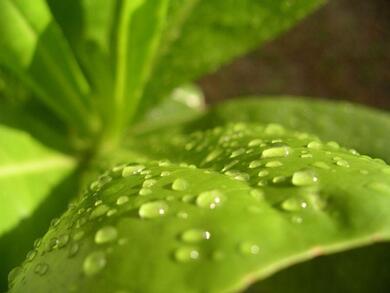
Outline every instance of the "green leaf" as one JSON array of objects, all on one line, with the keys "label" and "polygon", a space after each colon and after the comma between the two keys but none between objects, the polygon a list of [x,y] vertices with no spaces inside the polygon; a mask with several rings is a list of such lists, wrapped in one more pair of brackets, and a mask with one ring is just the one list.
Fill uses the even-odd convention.
[{"label": "green leaf", "polygon": [[114,98],[112,103],[114,115],[111,115],[111,123],[108,125],[113,129],[108,129],[108,133],[113,137],[114,142],[121,136],[124,129],[129,121],[133,120],[140,99],[142,95],[144,86],[150,73],[162,29],[165,19],[168,0],[154,1],[143,1],[124,1],[119,14],[117,39],[116,72]]},{"label": "green leaf", "polygon": [[51,149],[43,145],[26,132],[8,127],[4,125],[0,125],[0,197],[1,201],[0,212],[0,235],[1,235],[13,228],[22,220],[29,217],[55,186],[73,170],[76,163],[74,159]]},{"label": "green leaf", "polygon": [[339,102],[291,97],[258,97],[229,101],[214,108],[204,117],[195,123],[194,127],[206,129],[210,127],[236,122],[280,123],[289,128],[318,135],[321,139],[328,140],[333,140],[347,147],[354,148],[363,154],[367,154],[371,156],[380,158],[390,162],[390,149],[388,145],[390,138],[390,116],[387,112],[358,105],[343,101]]},{"label": "green leaf", "polygon": [[324,2],[324,0],[299,0],[295,1],[285,0],[280,1],[268,0],[263,1],[247,0],[171,0],[168,15],[169,22],[166,26],[160,46],[158,59],[151,79],[148,83],[142,107],[148,107],[163,97],[162,93],[166,93],[180,85],[199,78],[203,75],[213,71],[222,65],[268,41],[285,31]]},{"label": "green leaf", "polygon": [[54,17],[67,38],[76,56],[80,62],[91,85],[91,94],[93,98],[98,105],[99,110],[106,122],[110,118],[106,110],[109,109],[114,89],[114,62],[115,50],[113,42],[113,37],[115,22],[117,15],[118,1],[94,0],[70,0],[66,1],[56,0],[47,0]]},{"label": "green leaf", "polygon": [[45,1],[39,0],[32,2],[28,0],[0,0],[0,36],[0,62],[12,70],[25,83],[30,87],[33,92],[65,121],[72,125],[75,129],[87,131],[96,128],[95,121],[92,116],[91,102],[88,98],[89,87],[66,41],[58,27],[53,20]]},{"label": "green leaf", "polygon": [[[127,145],[150,159],[143,162],[117,166],[109,170],[92,183],[81,199],[66,212],[56,226],[50,228],[39,245],[35,245],[36,254],[22,264],[22,268],[15,269],[10,277],[11,292],[66,292],[70,290],[78,292],[103,292],[121,290],[136,292],[225,292],[244,289],[252,283],[286,267],[322,254],[328,254],[390,239],[390,167],[381,161],[358,155],[333,143],[325,143],[308,134],[286,130],[279,125],[236,124],[189,134],[167,130],[136,137]],[[150,161],[153,157],[172,160]]]}]

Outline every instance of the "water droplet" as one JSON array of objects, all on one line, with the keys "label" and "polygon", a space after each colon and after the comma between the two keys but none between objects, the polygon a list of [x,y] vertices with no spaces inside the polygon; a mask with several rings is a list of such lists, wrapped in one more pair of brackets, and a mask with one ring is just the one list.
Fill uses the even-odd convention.
[{"label": "water droplet", "polygon": [[269,171],[264,169],[262,170],[260,170],[258,174],[259,177],[267,177],[265,176],[269,175]]},{"label": "water droplet", "polygon": [[183,202],[188,203],[192,202],[195,198],[195,196],[193,195],[184,195],[182,199]]},{"label": "water droplet", "polygon": [[132,166],[127,166],[123,168],[122,172],[122,176],[125,177],[131,176],[135,174],[139,173],[146,168],[142,165],[134,165]]},{"label": "water droplet", "polygon": [[318,161],[312,164],[315,167],[326,170],[330,169],[330,166],[324,162],[320,161]]},{"label": "water droplet", "polygon": [[12,286],[14,282],[18,276],[22,271],[22,268],[18,266],[14,268],[9,272],[8,277],[8,281],[11,286]]},{"label": "water droplet", "polygon": [[44,263],[38,263],[34,268],[34,272],[37,274],[42,276],[46,274],[49,268],[48,264]]},{"label": "water droplet", "polygon": [[186,263],[189,262],[194,261],[198,259],[200,255],[199,251],[197,249],[193,247],[182,247],[176,250],[174,255],[176,260],[180,262]]},{"label": "water droplet", "polygon": [[234,170],[229,170],[231,171],[226,171],[225,174],[228,175],[228,176],[240,181],[248,181],[250,178],[249,174],[242,172]]},{"label": "water droplet", "polygon": [[322,149],[323,146],[321,142],[315,141],[310,142],[307,146],[310,149],[318,150]]},{"label": "water droplet", "polygon": [[349,163],[345,160],[341,159],[336,161],[336,165],[342,167],[349,167]]},{"label": "water droplet", "polygon": [[119,205],[119,206],[124,204],[128,202],[129,201],[129,197],[127,196],[119,196],[121,197],[117,198],[116,204]]},{"label": "water droplet", "polygon": [[139,195],[143,196],[148,195],[152,193],[152,190],[148,188],[141,188],[139,192]]},{"label": "water droplet", "polygon": [[100,203],[101,205],[103,201],[102,200],[98,200],[93,204],[96,206],[100,205]]},{"label": "water droplet", "polygon": [[333,141],[331,141],[327,143],[327,147],[328,146],[332,148],[335,149],[335,150],[340,148],[340,146],[337,142]]},{"label": "water droplet", "polygon": [[241,149],[236,150],[231,153],[230,158],[234,158],[239,156],[245,153],[245,149],[243,148],[239,148]]},{"label": "water droplet", "polygon": [[177,214],[177,217],[181,219],[187,219],[188,217],[188,213],[187,213],[183,211],[179,211]]},{"label": "water droplet", "polygon": [[255,139],[251,140],[248,144],[249,147],[260,146],[263,142],[263,140],[261,139]]},{"label": "water droplet", "polygon": [[280,157],[284,157],[288,156],[291,152],[291,148],[286,146],[282,146],[278,147],[274,147],[266,149],[262,152],[262,158],[271,158]]},{"label": "water droplet", "polygon": [[260,166],[261,166],[262,162],[261,160],[255,160],[250,162],[249,167],[251,169],[256,168]]},{"label": "water droplet", "polygon": [[268,162],[264,165],[268,168],[272,168],[279,167],[283,166],[283,163],[279,161],[271,161],[269,162]]},{"label": "water droplet", "polygon": [[139,216],[142,218],[146,219],[150,219],[160,217],[166,214],[168,210],[168,206],[166,202],[164,201],[153,201],[155,202],[150,202],[142,204],[139,210]]},{"label": "water droplet", "polygon": [[291,218],[291,221],[295,224],[299,224],[303,223],[303,219],[302,217],[297,215],[293,215]]},{"label": "water droplet", "polygon": [[189,243],[197,243],[203,240],[207,240],[210,239],[211,235],[209,231],[198,229],[192,229],[185,231],[181,236],[182,241]]},{"label": "water droplet", "polygon": [[293,197],[291,197],[282,202],[281,206],[284,210],[293,212],[298,211],[307,207],[307,202],[302,199]]},{"label": "water droplet", "polygon": [[264,191],[259,189],[253,189],[255,190],[251,190],[250,193],[250,194],[254,199],[259,200],[265,199],[264,198]]},{"label": "water droplet", "polygon": [[50,225],[52,228],[57,227],[61,221],[59,218],[55,218],[51,221]]},{"label": "water droplet", "polygon": [[294,172],[294,173],[292,177],[292,184],[296,186],[307,186],[315,184],[317,181],[318,183],[318,178],[315,174],[314,172],[307,170],[302,170],[304,171],[300,171]]},{"label": "water droplet", "polygon": [[89,187],[91,191],[95,191],[96,192],[100,190],[101,188],[101,183],[97,180],[95,181],[93,181],[90,185]]},{"label": "water droplet", "polygon": [[72,257],[76,255],[78,253],[79,249],[79,244],[77,243],[71,243],[68,249],[68,257]]},{"label": "water droplet", "polygon": [[171,172],[169,171],[162,171],[160,175],[161,177],[165,177],[171,175]]},{"label": "water droplet", "polygon": [[111,226],[105,226],[98,230],[95,235],[95,242],[98,244],[102,244],[113,241],[117,238],[118,234],[117,230],[115,227]]},{"label": "water droplet", "polygon": [[68,234],[64,234],[58,237],[58,248],[62,248],[65,247],[68,243],[70,239],[69,235]]},{"label": "water droplet", "polygon": [[260,249],[258,245],[252,242],[244,242],[239,245],[239,251],[244,255],[255,255],[259,253]]},{"label": "water droplet", "polygon": [[213,209],[219,206],[225,201],[225,197],[223,193],[218,190],[210,190],[212,191],[207,191],[200,193],[196,199],[196,203],[199,207],[204,208],[208,208]]},{"label": "water droplet", "polygon": [[300,155],[300,158],[311,158],[314,156],[312,154],[308,153],[306,154],[304,154]]},{"label": "water droplet", "polygon": [[37,238],[34,242],[33,246],[35,247],[33,248],[37,248],[36,249],[40,247],[42,240],[41,238]]},{"label": "water droplet", "polygon": [[110,217],[117,213],[117,210],[115,209],[109,209],[111,210],[107,211],[106,215],[109,217]]},{"label": "water droplet", "polygon": [[260,179],[257,185],[260,186],[266,186],[267,185],[267,181],[263,179],[261,181]]},{"label": "water droplet", "polygon": [[26,260],[27,262],[31,262],[35,257],[37,255],[37,251],[35,250],[31,250],[27,253],[26,258]]},{"label": "water droplet", "polygon": [[100,251],[95,251],[88,255],[84,261],[83,266],[83,270],[85,274],[85,275],[90,276],[94,275],[101,271],[106,265],[107,261],[104,252]]},{"label": "water droplet", "polygon": [[239,163],[239,160],[233,160],[233,161],[227,164],[223,167],[222,172],[225,172],[230,169],[235,165]]},{"label": "water droplet", "polygon": [[187,189],[188,187],[188,183],[185,179],[179,178],[178,178],[174,180],[172,184],[172,189],[176,191],[183,191]]},{"label": "water droplet", "polygon": [[157,182],[157,180],[153,179],[148,179],[146,180],[145,180],[142,186],[144,188],[150,188],[156,184]]},{"label": "water droplet", "polygon": [[287,180],[286,176],[277,176],[272,179],[272,183],[277,184],[283,183]]},{"label": "water droplet", "polygon": [[265,134],[272,135],[282,135],[286,132],[285,131],[284,127],[278,124],[268,124],[264,130]]},{"label": "water droplet", "polygon": [[206,158],[204,159],[204,163],[206,163],[210,162],[214,160],[219,156],[222,154],[222,150],[217,149],[215,150],[214,150],[208,154]]},{"label": "water droplet", "polygon": [[109,208],[107,205],[103,204],[97,206],[91,213],[89,217],[91,219],[92,219],[105,215]]}]

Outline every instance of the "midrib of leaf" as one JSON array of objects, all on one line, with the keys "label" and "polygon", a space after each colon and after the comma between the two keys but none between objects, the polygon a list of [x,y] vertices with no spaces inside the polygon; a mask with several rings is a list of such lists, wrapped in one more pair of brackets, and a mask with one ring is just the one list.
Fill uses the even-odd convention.
[{"label": "midrib of leaf", "polygon": [[5,177],[19,176],[23,174],[39,173],[53,169],[68,168],[74,167],[76,164],[76,160],[72,159],[72,158],[61,155],[52,155],[38,160],[34,160],[0,166],[0,179],[7,178]]},{"label": "midrib of leaf", "polygon": [[[70,87],[62,73],[62,71],[58,71],[55,65],[55,62],[52,57],[50,50],[49,51],[44,43],[40,45],[44,54],[40,54],[42,58],[48,66],[52,69],[51,73],[55,75],[60,82],[62,86],[61,90],[65,91],[69,94],[65,95],[69,98],[69,101],[79,113],[81,122],[85,122],[90,129],[89,120],[84,117],[90,117],[90,114],[80,101],[82,101],[76,92]],[[16,1],[6,1],[9,2],[16,13],[20,15],[20,19],[26,24],[26,31],[32,35],[34,39],[39,40],[39,35],[37,31],[17,4]],[[84,92],[83,94],[89,90],[89,87],[87,83],[81,79],[80,75],[74,75],[74,76]],[[36,85],[37,88],[41,88],[40,86]],[[46,98],[48,98],[46,94]]]}]

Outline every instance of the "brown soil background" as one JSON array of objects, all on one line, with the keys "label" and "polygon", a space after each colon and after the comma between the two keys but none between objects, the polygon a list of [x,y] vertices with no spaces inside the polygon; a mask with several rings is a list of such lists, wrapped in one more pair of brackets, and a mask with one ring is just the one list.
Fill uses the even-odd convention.
[{"label": "brown soil background", "polygon": [[251,95],[281,95],[286,94],[349,100],[383,109],[390,110],[390,0],[330,0],[327,4],[289,31],[266,45],[238,59],[214,73],[203,78],[199,82],[205,93],[208,103],[212,104],[227,99]]}]

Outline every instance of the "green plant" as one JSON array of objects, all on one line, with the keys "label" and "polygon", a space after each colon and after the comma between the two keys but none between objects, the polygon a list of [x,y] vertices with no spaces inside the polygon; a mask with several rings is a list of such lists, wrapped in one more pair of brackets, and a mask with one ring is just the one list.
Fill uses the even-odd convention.
[{"label": "green plant", "polygon": [[8,271],[9,292],[225,292],[245,290],[249,292],[387,292],[390,288],[388,279],[390,254],[387,242],[390,238],[390,165],[390,153],[387,147],[390,127],[390,116],[386,113],[355,105],[290,97],[235,100],[207,111],[200,90],[190,82],[282,32],[321,4],[323,0],[211,0],[124,0],[120,1],[58,0],[0,0],[0,197],[0,240],[2,289],[6,290],[6,276]]}]

